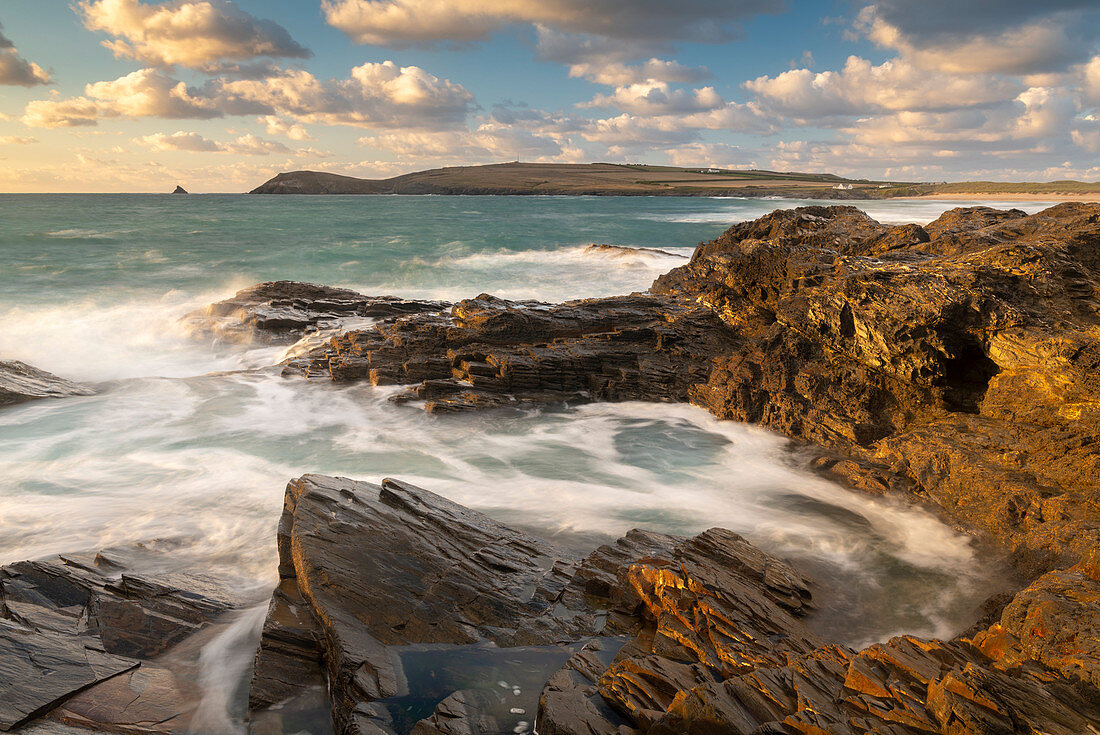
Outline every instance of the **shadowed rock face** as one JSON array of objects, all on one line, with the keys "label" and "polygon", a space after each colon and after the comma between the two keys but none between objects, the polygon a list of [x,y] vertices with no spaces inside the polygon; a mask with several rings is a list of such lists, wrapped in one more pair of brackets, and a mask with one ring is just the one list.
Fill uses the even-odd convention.
[{"label": "shadowed rock face", "polygon": [[993,625],[980,626],[972,637],[946,641],[902,636],[859,651],[821,641],[800,620],[813,612],[811,582],[782,561],[755,548],[735,533],[715,528],[689,539],[636,530],[580,559],[422,489],[389,479],[378,485],[309,474],[289,484],[279,537],[282,581],[272,601],[252,685],[251,707],[255,718],[286,701],[309,682],[326,679],[337,733],[509,733],[513,724],[498,717],[500,696],[489,687],[441,693],[434,712],[412,726],[396,727],[392,702],[409,691],[400,653],[413,643],[556,647],[573,655],[547,681],[538,700],[537,731],[554,735],[628,735],[646,733],[892,733],[1087,733],[1100,726],[1100,694],[1094,633],[1100,617],[1095,563],[1046,575],[1018,595]]},{"label": "shadowed rock face", "polygon": [[79,396],[90,395],[95,392],[91,388],[62,378],[19,361],[0,361],[0,406],[9,405],[39,398]]}]

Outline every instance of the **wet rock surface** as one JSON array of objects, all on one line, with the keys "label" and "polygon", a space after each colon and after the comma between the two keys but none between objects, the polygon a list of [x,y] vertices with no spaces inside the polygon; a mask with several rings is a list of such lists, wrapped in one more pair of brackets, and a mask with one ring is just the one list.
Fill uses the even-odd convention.
[{"label": "wet rock surface", "polygon": [[[253,721],[294,698],[294,685],[307,686],[306,665],[327,682],[336,733],[497,733],[530,731],[555,734],[708,733],[1087,733],[1100,726],[1100,701],[1094,633],[1098,620],[1093,563],[1069,571],[1087,581],[1086,594],[1067,595],[1060,572],[1045,576],[1016,596],[996,621],[970,637],[948,641],[902,636],[858,651],[819,639],[802,621],[813,613],[812,582],[780,559],[760,551],[735,533],[715,528],[688,539],[636,530],[581,559],[419,488],[391,479],[377,485],[310,474],[290,483],[279,535],[282,583],[273,598],[252,685]],[[508,706],[511,683],[439,690],[437,702],[413,722],[398,704],[426,679],[411,677],[407,655],[418,644],[437,644],[427,654],[440,671],[465,651],[519,657],[522,650],[558,648],[568,660],[557,672],[547,671],[536,711]],[[470,658],[458,659],[458,669],[473,669]],[[297,671],[295,682],[274,672]],[[1059,633],[1051,638],[1036,621]]]},{"label": "wet rock surface", "polygon": [[198,699],[196,650],[206,639],[216,620],[242,605],[242,600],[218,581],[199,574],[166,574],[150,577],[130,571],[134,551],[121,549],[94,553],[63,555],[37,561],[16,563],[0,568],[0,719],[0,730],[11,730],[40,717],[87,729],[125,733],[182,733],[188,730]]},{"label": "wet rock surface", "polygon": [[94,390],[87,386],[67,380],[19,361],[0,360],[0,406],[15,404],[40,398],[52,398],[93,395]]},{"label": "wet rock surface", "polygon": [[450,306],[447,302],[403,299],[391,296],[366,296],[352,290],[292,281],[277,281],[258,284],[239,291],[235,296],[188,315],[184,320],[195,333],[230,342],[253,342],[290,345],[308,333],[337,326],[343,320],[358,318],[382,319],[413,313],[442,311]]}]

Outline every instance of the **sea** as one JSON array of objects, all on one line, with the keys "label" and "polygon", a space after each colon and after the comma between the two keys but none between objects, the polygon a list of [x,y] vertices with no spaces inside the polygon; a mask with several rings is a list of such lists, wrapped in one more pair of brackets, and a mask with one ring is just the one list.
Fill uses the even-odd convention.
[{"label": "sea", "polygon": [[[487,293],[507,298],[558,301],[645,291],[658,275],[684,262],[694,247],[735,223],[810,202],[777,199],[590,197],[135,195],[0,195],[0,359],[17,359],[96,388],[94,396],[32,402],[0,410],[0,564],[66,552],[137,546],[164,551],[173,567],[220,576],[254,603],[204,651],[204,714],[214,731],[241,729],[239,682],[246,681],[268,596],[277,577],[275,538],[286,482],[307,472],[375,481],[398,477],[577,550],[588,550],[635,527],[688,535],[716,526],[732,529],[811,574],[821,612],[811,622],[824,636],[857,646],[902,633],[950,637],[972,622],[982,599],[1005,586],[1005,571],[997,559],[926,510],[898,498],[876,498],[846,490],[808,471],[807,456],[782,437],[755,426],[722,421],[693,406],[635,402],[551,407],[519,412],[435,416],[387,401],[394,388],[308,382],[271,369],[286,355],[286,347],[215,344],[190,332],[181,317],[259,281],[289,279],[349,287],[367,294],[455,300]],[[926,223],[961,202],[888,200],[856,203],[882,223]],[[669,254],[585,253],[590,242],[659,249]],[[1034,212],[1054,203],[984,203]]]}]

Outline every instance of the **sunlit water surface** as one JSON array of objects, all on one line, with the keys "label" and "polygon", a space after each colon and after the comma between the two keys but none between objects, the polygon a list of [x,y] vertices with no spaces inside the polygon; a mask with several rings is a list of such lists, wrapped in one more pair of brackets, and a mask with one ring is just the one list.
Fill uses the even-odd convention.
[{"label": "sunlit water surface", "polygon": [[[410,481],[581,551],[636,527],[687,535],[715,525],[730,528],[794,562],[818,580],[818,630],[855,645],[903,631],[949,637],[971,621],[977,603],[1001,584],[1001,569],[934,516],[903,503],[851,493],[812,474],[784,439],[757,428],[718,420],[690,406],[636,403],[559,407],[537,411],[437,417],[386,402],[391,389],[285,380],[272,369],[283,349],[215,346],[193,339],[178,317],[259,280],[294,279],[352,287],[367,293],[457,299],[487,292],[511,298],[559,300],[645,290],[656,276],[684,261],[670,256],[607,257],[582,253],[591,242],[662,248],[683,255],[735,222],[803,203],[779,200],[502,197],[301,197],[82,195],[0,195],[0,359],[18,359],[98,387],[96,396],[24,404],[0,412],[0,564],[60,552],[157,541],[176,545],[174,564],[221,574],[262,604],[275,578],[275,531],[287,480],[310,471],[376,481],[387,475]],[[232,684],[249,665],[262,610],[243,615],[204,654],[207,725],[231,729]],[[959,202],[867,202],[863,208],[882,222],[926,222]],[[1035,212],[1046,204],[1014,204]]]}]

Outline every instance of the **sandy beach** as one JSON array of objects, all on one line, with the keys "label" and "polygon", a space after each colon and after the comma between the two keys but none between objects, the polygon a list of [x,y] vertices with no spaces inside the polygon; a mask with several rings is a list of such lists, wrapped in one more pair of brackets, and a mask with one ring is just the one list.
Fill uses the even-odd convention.
[{"label": "sandy beach", "polygon": [[1100,202],[1100,193],[1094,194],[1065,193],[1061,194],[999,193],[974,192],[976,193],[956,193],[934,194],[911,197],[897,197],[896,199],[960,201],[982,200],[997,201],[1016,201],[1065,202],[1069,201],[1078,202]]}]

